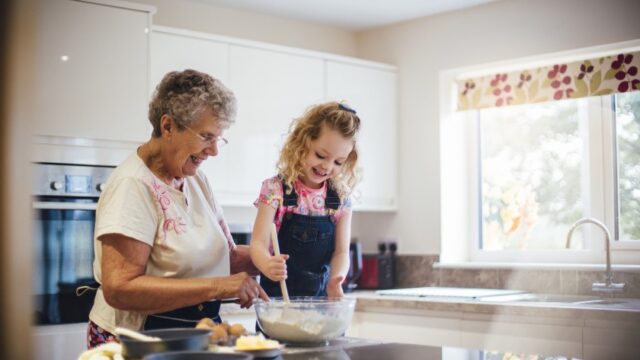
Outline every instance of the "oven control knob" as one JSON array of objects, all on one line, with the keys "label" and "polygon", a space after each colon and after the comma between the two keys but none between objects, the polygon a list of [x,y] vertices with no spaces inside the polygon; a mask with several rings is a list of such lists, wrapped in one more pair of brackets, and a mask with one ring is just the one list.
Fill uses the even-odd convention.
[{"label": "oven control knob", "polygon": [[97,183],[96,190],[99,192],[103,192],[105,188],[105,187],[104,183],[99,183],[98,185]]},{"label": "oven control knob", "polygon": [[63,183],[59,181],[52,181],[50,184],[50,188],[55,191],[57,191],[62,190],[63,186]]}]

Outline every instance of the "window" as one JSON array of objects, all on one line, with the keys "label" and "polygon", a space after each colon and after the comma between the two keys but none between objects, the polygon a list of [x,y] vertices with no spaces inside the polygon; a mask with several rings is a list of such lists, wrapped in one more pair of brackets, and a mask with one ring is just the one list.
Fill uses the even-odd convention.
[{"label": "window", "polygon": [[565,235],[570,226],[585,214],[585,190],[581,188],[581,170],[587,157],[582,150],[581,125],[589,120],[579,109],[584,107],[584,100],[568,100],[560,102],[525,105],[480,110],[478,114],[480,145],[481,210],[482,228],[479,247],[484,250],[527,249],[561,249],[565,247]]},{"label": "window", "polygon": [[[458,79],[470,69],[446,71],[441,74],[442,91],[441,128],[441,183],[442,249],[441,262],[469,262],[604,263],[604,235],[599,228],[589,225],[580,226],[573,234],[570,249],[566,249],[568,231],[575,222],[585,216],[601,220],[611,232],[613,264],[640,264],[640,91],[627,92],[603,91],[597,96],[585,95],[573,97],[571,91],[584,92],[583,85],[589,81],[588,60],[579,64],[587,76],[572,79],[572,88],[561,80],[551,101],[521,102],[523,93],[503,85],[481,90],[483,95],[502,92],[494,105],[471,107],[471,102],[482,103],[478,95],[462,99],[459,95],[479,84]],[[490,85],[499,84],[505,78],[497,75]],[[465,111],[456,111],[462,100]],[[589,57],[574,53],[576,59]],[[558,66],[554,69],[559,73],[565,71]],[[519,105],[503,106],[511,101]],[[587,86],[599,85],[592,81]],[[504,94],[508,90],[511,98]]]},{"label": "window", "polygon": [[617,149],[617,202],[618,220],[616,226],[617,238],[624,241],[640,241],[640,92],[620,94],[615,96],[615,124]]}]

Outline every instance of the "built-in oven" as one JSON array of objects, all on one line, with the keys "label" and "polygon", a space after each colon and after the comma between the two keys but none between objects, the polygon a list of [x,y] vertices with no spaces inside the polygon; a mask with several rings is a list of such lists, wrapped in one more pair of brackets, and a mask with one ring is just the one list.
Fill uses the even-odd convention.
[{"label": "built-in oven", "polygon": [[75,291],[84,286],[95,287],[92,268],[94,259],[93,242],[96,206],[101,190],[114,167],[44,163],[35,163],[33,200],[34,218],[33,225],[34,273],[32,286],[34,298],[34,321],[36,325],[77,323],[88,321],[88,315],[96,292],[91,291],[81,294]]}]

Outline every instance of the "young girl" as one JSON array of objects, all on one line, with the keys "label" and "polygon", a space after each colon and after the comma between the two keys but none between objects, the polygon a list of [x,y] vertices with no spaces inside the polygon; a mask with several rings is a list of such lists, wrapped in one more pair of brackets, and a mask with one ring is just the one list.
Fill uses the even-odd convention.
[{"label": "young girl", "polygon": [[[360,127],[360,120],[355,111],[344,104],[332,102],[311,106],[301,118],[294,121],[278,162],[278,175],[264,181],[258,198],[254,204],[258,209],[250,246],[251,259],[261,272],[260,283],[269,296],[282,296],[279,281],[285,279],[289,296],[318,296],[343,297],[342,285],[349,267],[349,250],[351,219],[351,202],[349,196],[357,181],[356,166],[358,156],[355,137]],[[281,256],[274,256],[270,233],[273,222],[276,226]]]}]

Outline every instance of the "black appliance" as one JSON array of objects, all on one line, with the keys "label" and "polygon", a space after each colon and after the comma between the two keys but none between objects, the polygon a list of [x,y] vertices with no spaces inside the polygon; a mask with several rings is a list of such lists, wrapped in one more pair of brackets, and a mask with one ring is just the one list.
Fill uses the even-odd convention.
[{"label": "black appliance", "polygon": [[32,292],[34,296],[34,322],[39,325],[86,322],[95,296],[95,291],[87,291],[81,296],[76,295],[76,289],[81,286],[96,286],[93,276],[93,239],[95,223],[95,211],[100,193],[114,167],[42,163],[34,163],[33,201],[34,217],[33,225],[34,273],[32,285]]},{"label": "black appliance", "polygon": [[367,254],[363,255],[362,272],[358,282],[358,287],[362,289],[387,289],[395,287],[395,255],[397,247],[395,242],[388,243],[389,252],[387,249],[387,243],[382,242],[378,244],[378,254]]},{"label": "black appliance", "polygon": [[356,240],[352,240],[350,244],[349,252],[350,258],[350,264],[348,272],[345,280],[342,285],[344,292],[349,292],[353,290],[357,287],[357,283],[361,273],[363,264],[362,263],[362,248],[360,243]]},{"label": "black appliance", "polygon": [[251,225],[239,223],[230,223],[228,224],[234,243],[237,245],[249,245],[251,240],[252,232]]}]

